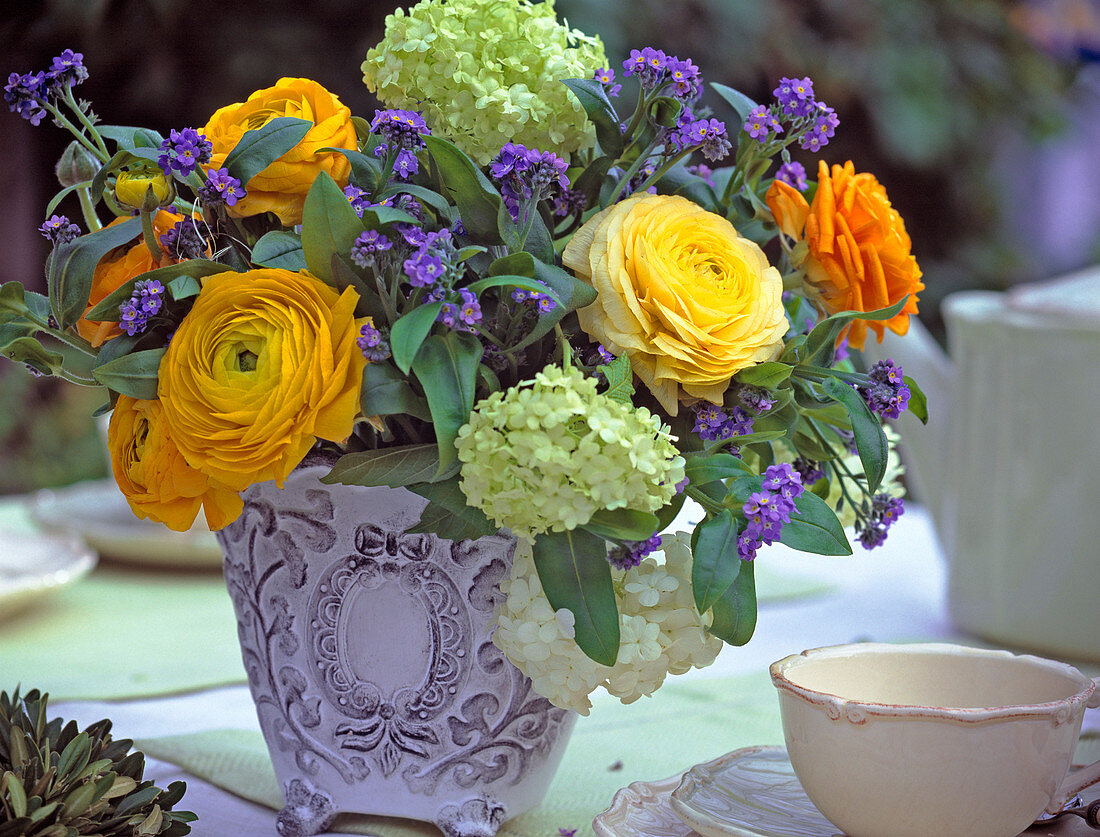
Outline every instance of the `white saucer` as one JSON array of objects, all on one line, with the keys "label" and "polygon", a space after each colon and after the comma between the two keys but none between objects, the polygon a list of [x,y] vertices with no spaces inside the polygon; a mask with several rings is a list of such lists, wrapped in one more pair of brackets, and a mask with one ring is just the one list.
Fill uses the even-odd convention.
[{"label": "white saucer", "polygon": [[40,535],[0,529],[0,620],[9,617],[46,595],[82,577],[94,567],[98,556],[76,538]]},{"label": "white saucer", "polygon": [[792,769],[784,747],[766,746],[741,749],[658,782],[635,782],[617,793],[608,809],[595,818],[593,826],[598,837],[690,837],[694,835],[721,837],[831,837],[840,833],[817,810],[805,795]]},{"label": "white saucer", "polygon": [[149,566],[182,569],[213,569],[222,566],[222,553],[214,535],[205,525],[201,511],[194,527],[186,532],[175,532],[158,523],[136,517],[112,479],[79,483],[61,489],[40,491],[35,496],[30,511],[31,517],[41,526],[50,530],[62,530],[80,537],[105,559]]},{"label": "white saucer", "polygon": [[785,748],[776,746],[760,746],[740,749],[688,770],[670,796],[670,807],[679,818],[706,837],[840,837],[839,829],[827,821],[807,797],[795,775]]}]

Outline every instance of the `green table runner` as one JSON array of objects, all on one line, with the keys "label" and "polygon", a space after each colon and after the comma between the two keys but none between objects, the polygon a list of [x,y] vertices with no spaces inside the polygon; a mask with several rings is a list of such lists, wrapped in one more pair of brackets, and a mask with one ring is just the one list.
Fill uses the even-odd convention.
[{"label": "green table runner", "polygon": [[[0,690],[37,688],[49,693],[52,701],[72,699],[119,699],[169,694],[245,681],[232,605],[220,573],[185,573],[150,570],[146,571],[100,565],[87,576],[51,594],[24,611],[0,621]],[[35,531],[22,503],[7,499],[0,504],[0,525],[7,530]]]},{"label": "green table runner", "polygon": [[[595,695],[592,715],[578,719],[567,750],[546,798],[537,808],[506,823],[499,833],[503,837],[529,837],[558,834],[558,828],[577,829],[577,836],[592,835],[592,818],[607,808],[616,790],[632,782],[659,780],[737,748],[757,744],[783,744],[777,698],[766,672],[758,675],[719,678],[669,679],[653,697],[625,706],[605,694]],[[148,755],[174,764],[234,794],[278,810],[283,801],[260,733],[238,730],[223,730],[139,741],[136,745]],[[341,815],[333,830],[356,834],[376,834],[380,837],[440,837],[437,828],[408,821]]]}]

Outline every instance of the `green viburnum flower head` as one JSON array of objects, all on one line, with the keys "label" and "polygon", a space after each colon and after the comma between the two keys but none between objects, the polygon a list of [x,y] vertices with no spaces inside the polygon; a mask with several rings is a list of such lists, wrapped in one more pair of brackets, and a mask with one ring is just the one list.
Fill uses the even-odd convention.
[{"label": "green viburnum flower head", "polygon": [[592,137],[583,108],[560,81],[571,78],[589,78],[607,63],[602,41],[558,23],[552,0],[540,3],[515,0],[424,0],[407,11],[400,8],[386,18],[384,39],[369,51],[362,65],[365,85],[389,107],[422,111],[433,133],[450,140],[481,165],[486,165],[507,141],[564,155],[590,144]]},{"label": "green viburnum flower head", "polygon": [[684,463],[666,426],[647,409],[621,403],[597,391],[597,379],[585,376],[580,370],[548,366],[533,379],[492,395],[475,405],[468,422],[460,429],[456,444],[461,465],[461,487],[469,503],[483,510],[494,522],[529,540],[546,531],[566,531],[587,523],[597,510],[624,508],[654,512],[669,502],[684,474]]}]

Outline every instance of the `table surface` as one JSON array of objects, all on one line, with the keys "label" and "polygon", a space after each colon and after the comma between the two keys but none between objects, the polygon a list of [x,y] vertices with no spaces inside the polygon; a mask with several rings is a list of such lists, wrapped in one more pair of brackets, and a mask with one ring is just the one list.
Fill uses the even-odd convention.
[{"label": "table surface", "polygon": [[[888,641],[933,640],[979,642],[973,638],[961,636],[949,623],[945,605],[945,565],[927,513],[919,507],[909,507],[882,548],[841,558],[804,555],[779,546],[764,549],[757,559],[780,573],[822,580],[828,587],[817,595],[761,603],[755,637],[743,648],[725,647],[713,666],[682,675],[680,679],[762,674],[771,662],[807,648],[865,640]],[[240,685],[152,699],[116,701],[73,701],[51,704],[54,712],[84,725],[109,716],[119,737],[142,739],[227,728],[258,730],[255,711],[246,686]],[[151,760],[146,774],[162,785],[180,778],[189,784],[183,807],[200,815],[192,833],[201,837],[247,834],[275,834],[275,812],[230,794],[167,763]],[[1077,834],[1079,820],[1067,817],[1068,823],[1054,827],[1029,830],[1028,834]],[[660,704],[661,693],[624,709],[642,718]],[[1100,709],[1087,712],[1085,728],[1100,729]],[[623,775],[623,785],[641,777]],[[1094,833],[1080,826],[1080,833]]]}]

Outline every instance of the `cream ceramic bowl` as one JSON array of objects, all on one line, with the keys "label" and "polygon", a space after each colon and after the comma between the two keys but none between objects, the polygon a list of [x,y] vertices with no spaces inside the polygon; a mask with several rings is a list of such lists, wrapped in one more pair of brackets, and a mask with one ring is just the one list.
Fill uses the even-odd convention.
[{"label": "cream ceramic bowl", "polygon": [[1014,837],[1045,811],[1060,811],[1068,795],[1100,780],[1100,762],[1066,777],[1086,706],[1100,706],[1100,681],[1092,681],[1071,666],[1033,656],[939,644],[895,645],[868,643],[807,650],[774,663],[769,672],[778,690],[786,744],[794,770],[811,801],[834,824],[853,837]]}]

